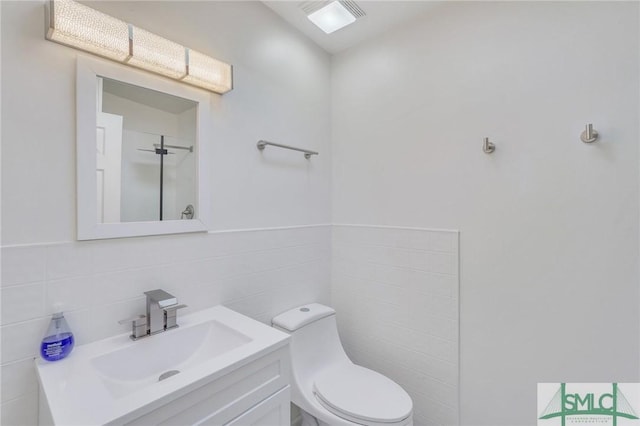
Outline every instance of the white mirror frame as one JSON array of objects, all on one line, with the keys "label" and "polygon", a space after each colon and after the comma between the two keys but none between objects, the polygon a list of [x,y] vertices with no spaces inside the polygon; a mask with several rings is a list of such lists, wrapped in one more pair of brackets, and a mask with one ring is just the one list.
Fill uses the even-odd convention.
[{"label": "white mirror frame", "polygon": [[[77,203],[77,240],[89,240],[208,231],[206,219],[210,217],[209,186],[206,163],[207,153],[207,142],[211,140],[211,96],[208,92],[125,66],[101,60],[79,56],[77,62],[76,95]],[[196,191],[197,195],[196,214],[192,220],[175,220],[139,222],[99,223],[97,219],[96,136],[97,114],[97,96],[96,83],[99,76],[150,89],[191,100],[197,103],[197,122],[196,140],[194,152],[196,156]]]}]

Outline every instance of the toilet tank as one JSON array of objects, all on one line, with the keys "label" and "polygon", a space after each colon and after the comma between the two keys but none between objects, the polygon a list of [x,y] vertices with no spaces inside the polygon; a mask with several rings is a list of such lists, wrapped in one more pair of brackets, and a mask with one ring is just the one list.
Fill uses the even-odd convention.
[{"label": "toilet tank", "polygon": [[351,363],[341,344],[337,329],[335,310],[325,305],[314,303],[289,310],[273,318],[272,326],[290,335],[291,362],[294,376],[303,381],[308,377],[312,376],[322,369],[341,363]]}]

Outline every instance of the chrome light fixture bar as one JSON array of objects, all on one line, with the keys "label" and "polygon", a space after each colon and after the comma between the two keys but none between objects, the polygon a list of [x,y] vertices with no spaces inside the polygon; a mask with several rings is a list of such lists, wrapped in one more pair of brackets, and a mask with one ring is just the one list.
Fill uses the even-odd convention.
[{"label": "chrome light fixture bar", "polygon": [[71,0],[50,0],[48,4],[48,25],[46,39],[92,53],[112,60],[127,64],[217,93],[223,94],[233,89],[232,74],[232,66],[113,17]]}]

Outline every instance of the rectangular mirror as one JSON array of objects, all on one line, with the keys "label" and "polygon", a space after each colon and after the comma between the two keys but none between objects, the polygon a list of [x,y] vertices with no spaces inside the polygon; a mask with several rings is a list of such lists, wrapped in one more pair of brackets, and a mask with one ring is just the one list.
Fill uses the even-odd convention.
[{"label": "rectangular mirror", "polygon": [[140,71],[110,63],[81,57],[78,61],[77,88],[77,140],[78,240],[205,231],[209,228],[203,219],[208,217],[207,179],[202,179],[204,172],[204,141],[209,131],[210,95],[202,91]]}]

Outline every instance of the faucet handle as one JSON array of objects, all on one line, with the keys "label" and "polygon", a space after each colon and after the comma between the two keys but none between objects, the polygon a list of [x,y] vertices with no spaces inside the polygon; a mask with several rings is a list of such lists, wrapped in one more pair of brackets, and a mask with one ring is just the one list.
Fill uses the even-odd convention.
[{"label": "faucet handle", "polygon": [[178,305],[173,305],[162,308],[164,311],[168,312],[172,311],[176,311],[176,310],[188,307],[188,305],[184,304],[180,304]]},{"label": "faucet handle", "polygon": [[132,323],[132,333],[130,337],[133,341],[141,337],[146,336],[147,332],[147,319],[146,315],[139,314],[133,317],[127,319],[119,320],[118,323],[123,324]]},{"label": "faucet handle", "polygon": [[177,298],[169,293],[165,291],[160,289],[155,290],[151,290],[143,293],[147,296],[148,301],[150,300],[158,304],[159,308],[164,308],[178,303]]},{"label": "faucet handle", "polygon": [[163,309],[165,316],[165,321],[166,329],[169,329],[178,327],[177,322],[177,310],[188,307],[188,305],[184,304],[176,305],[172,305],[167,307]]},{"label": "faucet handle", "polygon": [[[146,315],[140,314],[133,317],[117,321],[120,324],[134,323],[136,325],[141,324],[139,323],[146,324],[146,320]],[[144,320],[145,320],[145,321],[141,321]]]}]

